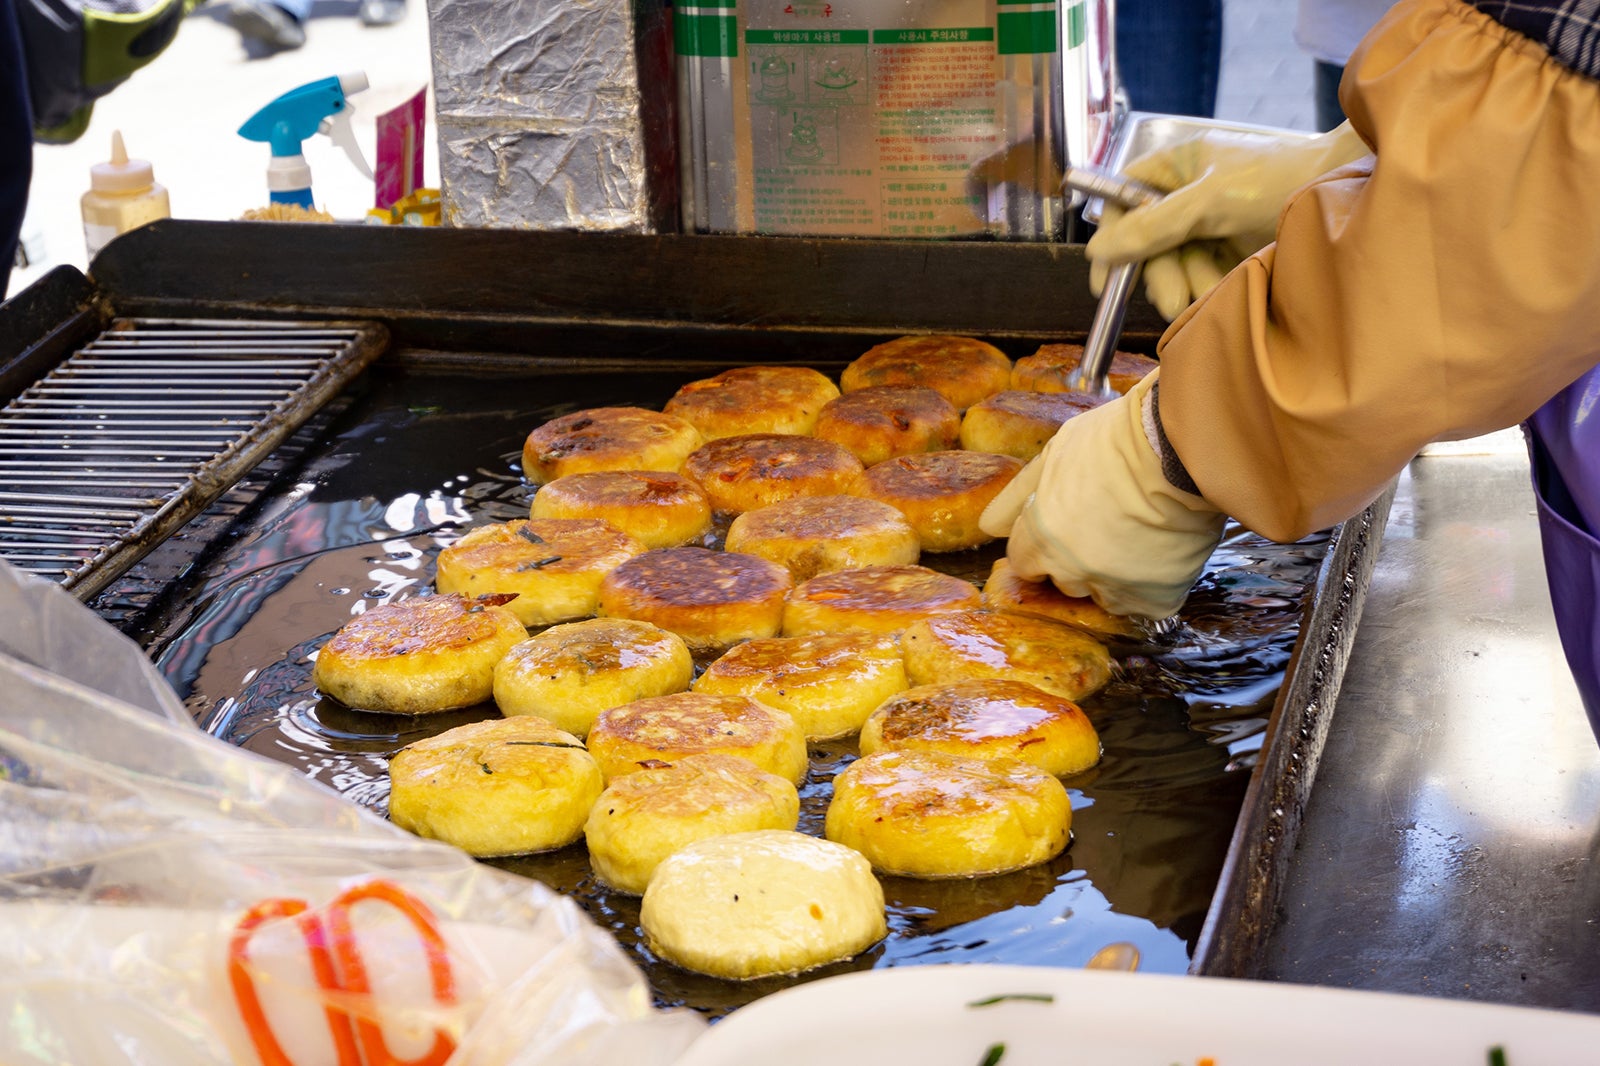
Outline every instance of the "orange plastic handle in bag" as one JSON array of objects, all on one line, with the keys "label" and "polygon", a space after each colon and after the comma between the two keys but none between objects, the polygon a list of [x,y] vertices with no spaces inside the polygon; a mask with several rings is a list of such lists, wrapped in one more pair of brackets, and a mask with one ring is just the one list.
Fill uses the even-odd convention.
[{"label": "orange plastic handle in bag", "polygon": [[[320,988],[326,991],[337,991],[340,985],[322,925],[315,915],[307,913],[308,903],[293,899],[267,899],[254,905],[235,927],[229,946],[228,973],[234,996],[247,1031],[264,1066],[295,1066],[279,1043],[265,1014],[248,968],[248,944],[257,928],[271,919],[296,917],[311,960],[313,974]],[[324,1009],[335,1046],[339,1066],[361,1066],[359,1052],[350,1019],[344,1011],[329,1004]]]},{"label": "orange plastic handle in bag", "polygon": [[[358,995],[370,994],[370,987],[365,964],[359,952],[350,924],[350,911],[355,904],[364,900],[381,901],[395,908],[412,923],[421,938],[427,957],[433,996],[437,1003],[448,1006],[456,1003],[455,987],[446,944],[431,911],[419,900],[394,883],[386,881],[370,881],[351,887],[330,905],[327,915],[335,952],[343,977],[343,990]],[[379,1024],[370,1018],[357,1018],[356,1025],[366,1066],[441,1066],[455,1050],[455,1042],[444,1030],[437,1030],[433,1047],[420,1058],[409,1060],[397,1058],[388,1047]]]},{"label": "orange plastic handle in bag", "polygon": [[307,901],[294,899],[266,899],[253,906],[236,925],[229,946],[228,971],[233,993],[248,1034],[264,1066],[295,1066],[275,1036],[249,972],[248,953],[250,940],[261,925],[273,919],[295,918],[306,946],[315,980],[327,997],[324,1010],[340,1066],[441,1066],[455,1050],[455,1041],[444,1029],[436,1029],[433,1046],[418,1059],[400,1059],[389,1049],[380,1024],[368,1016],[352,1019],[349,1011],[334,1004],[351,997],[371,995],[368,973],[351,925],[351,909],[361,901],[383,902],[397,909],[417,930],[426,954],[432,993],[437,1004],[448,1006],[456,1004],[456,990],[447,947],[436,920],[426,904],[392,881],[377,880],[359,883],[342,893],[328,907],[325,921],[310,911]]}]

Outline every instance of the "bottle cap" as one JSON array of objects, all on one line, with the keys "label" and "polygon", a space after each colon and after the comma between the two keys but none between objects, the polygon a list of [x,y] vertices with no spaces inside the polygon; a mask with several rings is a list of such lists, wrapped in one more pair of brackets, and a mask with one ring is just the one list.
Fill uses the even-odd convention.
[{"label": "bottle cap", "polygon": [[90,169],[91,189],[98,192],[136,192],[154,186],[153,167],[148,161],[128,159],[121,132],[115,130],[112,136],[112,156],[110,161],[92,165]]}]

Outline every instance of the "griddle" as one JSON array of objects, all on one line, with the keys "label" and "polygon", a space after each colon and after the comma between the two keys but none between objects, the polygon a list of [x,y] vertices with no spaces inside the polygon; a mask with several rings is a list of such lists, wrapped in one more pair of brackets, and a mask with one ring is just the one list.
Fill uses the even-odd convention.
[{"label": "griddle", "polygon": [[[490,707],[414,720],[362,713],[317,697],[306,657],[351,615],[351,606],[429,590],[432,555],[470,525],[525,516],[530,492],[517,467],[522,438],[543,420],[580,407],[630,403],[659,408],[679,385],[732,366],[781,361],[835,372],[872,344],[914,331],[978,335],[1018,358],[1045,343],[1082,341],[1094,313],[1081,246],[509,232],[164,221],[117,239],[93,262],[92,280],[63,267],[0,309],[0,400],[13,400],[72,355],[127,320],[309,329],[337,321],[389,338],[382,355],[295,426],[276,424],[281,443],[230,485],[217,485],[209,507],[120,573],[83,585],[93,607],[145,646],[210,733],[294,765],[353,800],[382,810],[385,756],[407,741],[494,713]],[[860,958],[805,975],[936,961],[994,961],[1076,966],[1110,940],[1137,943],[1147,969],[1248,977],[1256,971],[1381,538],[1387,496],[1346,524],[1296,545],[1272,545],[1232,526],[1176,627],[1156,641],[1114,646],[1121,676],[1086,704],[1107,746],[1102,766],[1074,780],[1074,842],[1056,862],[1014,874],[957,883],[887,878],[892,937]],[[637,936],[637,903],[594,884],[582,846],[498,864],[570,891],[643,965],[659,1001],[721,1014],[794,979],[735,984],[688,975],[654,959]],[[818,833],[830,773],[854,756],[849,741],[813,746],[813,773],[803,790],[802,828]],[[1122,347],[1152,353],[1164,323],[1139,300],[1126,320]],[[923,559],[926,563],[981,583],[999,547]]]}]

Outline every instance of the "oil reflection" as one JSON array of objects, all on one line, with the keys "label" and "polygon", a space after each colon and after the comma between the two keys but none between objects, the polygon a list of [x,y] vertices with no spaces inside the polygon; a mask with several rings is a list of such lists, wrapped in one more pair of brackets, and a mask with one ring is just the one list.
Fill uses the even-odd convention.
[{"label": "oil reflection", "polygon": [[[1183,972],[1199,933],[1238,813],[1250,761],[1295,639],[1303,597],[1322,557],[1323,542],[1274,547],[1232,528],[1179,622],[1146,641],[1112,644],[1119,667],[1113,683],[1081,703],[1102,737],[1101,765],[1066,782],[1074,797],[1073,842],[1053,863],[1000,877],[948,883],[887,879],[893,936],[856,960],[804,976],[923,962],[1019,961],[1078,966],[1111,940],[1137,944],[1147,971]],[[387,756],[404,743],[498,713],[491,705],[417,719],[365,714],[322,699],[309,681],[315,652],[347,619],[371,606],[429,590],[434,557],[465,525],[524,517],[530,496],[516,469],[522,437],[548,413],[482,409],[482,380],[433,377],[424,384],[380,375],[346,431],[310,460],[299,490],[263,504],[242,536],[194,576],[190,598],[171,613],[156,658],[206,729],[224,739],[290,764],[363,805],[382,812],[387,800]],[[653,960],[638,931],[638,902],[595,883],[582,845],[494,864],[538,879],[575,898],[643,964],[660,1003],[682,1003],[716,1016],[795,979],[734,985],[684,973]],[[820,835],[833,775],[856,756],[854,739],[813,746],[811,772],[802,790],[801,830]],[[974,551],[924,556],[925,564],[981,584],[1001,549],[993,545]],[[607,382],[609,402],[628,402],[627,389],[656,389],[642,405],[660,407],[660,381]],[[505,394],[539,395],[548,385],[534,380],[504,387]]]}]

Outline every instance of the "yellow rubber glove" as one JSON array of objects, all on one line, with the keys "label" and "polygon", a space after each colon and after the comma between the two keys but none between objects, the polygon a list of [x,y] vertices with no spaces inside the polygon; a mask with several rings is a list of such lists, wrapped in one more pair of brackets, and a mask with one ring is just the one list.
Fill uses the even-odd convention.
[{"label": "yellow rubber glove", "polygon": [[985,509],[979,525],[992,536],[1008,536],[1007,556],[1019,576],[1031,580],[1050,579],[1066,596],[1091,597],[1101,607],[1116,614],[1163,618],[1176,612],[1220,539],[1226,518],[1199,496],[1177,489],[1166,480],[1146,425],[1145,409],[1159,372],[1148,375],[1125,395],[1067,421],[1042,451]]},{"label": "yellow rubber glove", "polygon": [[1125,176],[1167,193],[1159,202],[1128,211],[1107,204],[1097,231],[1084,249],[1091,262],[1090,285],[1097,297],[1112,264],[1143,260],[1147,298],[1169,322],[1243,260],[1272,241],[1281,210],[1296,191],[1319,176],[1368,154],[1370,150],[1347,122],[1329,133],[1308,138],[1214,130],[1135,159],[1124,170]]}]

